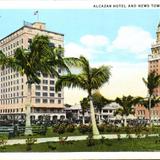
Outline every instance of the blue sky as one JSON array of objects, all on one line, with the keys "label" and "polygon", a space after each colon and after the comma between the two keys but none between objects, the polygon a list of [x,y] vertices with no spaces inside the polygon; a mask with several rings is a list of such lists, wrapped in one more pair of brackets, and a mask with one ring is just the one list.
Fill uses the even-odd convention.
[{"label": "blue sky", "polygon": [[[45,22],[48,30],[63,33],[65,36],[65,48],[67,56],[78,56],[84,53],[93,65],[108,64],[113,66],[112,73],[112,77],[108,85],[102,88],[101,92],[107,97],[113,97],[127,94],[140,95],[146,95],[146,90],[141,81],[142,77],[147,77],[147,57],[150,52],[150,47],[156,36],[156,30],[158,23],[160,20],[160,11],[148,9],[149,10],[121,10],[112,10],[103,9],[95,10],[75,10],[71,9],[65,10],[56,9],[54,10],[39,10],[40,21]],[[0,12],[0,39],[19,28],[23,25],[23,20],[31,22],[36,21],[36,18],[33,14],[35,10],[10,10],[2,9]],[[74,91],[67,90],[67,95],[70,91],[70,95],[74,97]],[[79,99],[73,98],[74,100],[68,102],[74,103],[79,101]]]},{"label": "blue sky", "polygon": [[[65,43],[72,42],[79,43],[80,38],[84,35],[103,35],[108,37],[112,41],[116,36],[118,29],[122,26],[137,26],[142,28],[150,33],[155,38],[155,29],[159,20],[160,15],[158,10],[63,10],[57,9],[55,10],[39,10],[40,18],[41,21],[46,22],[48,30],[51,30],[63,33],[65,34]],[[36,20],[36,16],[33,15],[34,10],[7,10],[3,9],[5,10],[0,10],[0,14],[1,16],[0,21],[1,27],[0,38],[4,37],[4,36],[18,28],[22,26],[24,20],[31,22],[33,22]],[[117,52],[121,53],[119,52],[123,53],[118,57],[114,55],[107,57],[103,57],[101,60],[114,60],[118,61],[123,60],[133,62],[133,60],[138,61],[136,57],[132,55],[133,56],[128,56],[124,53],[128,52],[125,50]]]}]

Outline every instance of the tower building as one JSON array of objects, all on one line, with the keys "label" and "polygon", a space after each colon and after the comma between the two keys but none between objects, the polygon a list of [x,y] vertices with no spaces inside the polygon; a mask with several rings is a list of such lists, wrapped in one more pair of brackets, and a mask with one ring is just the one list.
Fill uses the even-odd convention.
[{"label": "tower building", "polygon": [[[154,71],[157,75],[160,75],[160,22],[157,27],[156,34],[156,39],[155,43],[151,45],[151,53],[148,57],[148,71],[149,73]],[[136,117],[138,117],[140,119],[149,119],[149,110],[142,105],[141,106],[140,104],[135,107],[135,113]],[[152,108],[151,109],[151,119],[154,121],[158,121],[160,118],[160,105],[158,104],[157,104]],[[154,96],[159,97],[160,95],[160,87],[156,87],[158,88],[154,89]]]},{"label": "tower building", "polygon": [[[4,70],[0,70],[0,76],[1,74],[0,81],[0,115],[6,115],[6,117],[15,118],[22,118],[25,114],[25,106],[27,102],[27,89],[26,80],[27,82],[26,75],[22,76],[11,68],[5,68]],[[54,76],[50,76],[46,74],[39,74],[40,79],[42,83],[32,85],[32,96],[31,119],[42,119],[42,117],[47,116],[51,120],[56,119],[65,118],[65,114],[63,110],[64,106],[64,94],[63,89],[57,93],[55,91],[55,83],[56,79]],[[8,56],[12,56],[17,48],[20,47],[28,49],[29,45],[31,41],[35,35],[47,35],[52,43],[57,46],[61,45],[63,47],[64,40],[64,36],[63,34],[50,31],[46,30],[46,24],[41,22],[29,23],[25,22],[23,26],[0,40],[0,50]],[[59,67],[58,72],[61,73],[61,69]]]},{"label": "tower building", "polygon": [[[150,54],[148,60],[148,64],[149,70],[148,68],[149,73],[153,71],[155,71],[156,74],[160,75],[160,22],[157,27],[156,36],[156,41],[153,45],[152,43],[151,50],[151,56]],[[156,96],[160,96],[160,87],[156,88],[154,91],[154,95]]]}]

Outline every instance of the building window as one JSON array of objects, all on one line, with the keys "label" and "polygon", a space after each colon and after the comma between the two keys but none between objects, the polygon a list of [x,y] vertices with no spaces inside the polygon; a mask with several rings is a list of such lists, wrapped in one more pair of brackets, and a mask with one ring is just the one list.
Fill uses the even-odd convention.
[{"label": "building window", "polygon": [[38,85],[36,85],[36,90],[40,90],[40,86]]},{"label": "building window", "polygon": [[52,99],[51,98],[50,103],[54,103],[54,100]]},{"label": "building window", "polygon": [[43,103],[47,103],[48,102],[47,99],[43,99]]},{"label": "building window", "polygon": [[58,97],[61,97],[61,94],[59,92]]},{"label": "building window", "polygon": [[36,97],[35,101],[36,103],[40,103],[40,99],[37,99]]},{"label": "building window", "polygon": [[61,100],[58,100],[58,104],[61,104]]},{"label": "building window", "polygon": [[48,94],[49,93],[45,92],[44,91],[43,96],[48,96]]},{"label": "building window", "polygon": [[54,93],[50,93],[50,96],[54,97]]},{"label": "building window", "polygon": [[48,90],[48,87],[47,86],[43,86],[43,90]]},{"label": "building window", "polygon": [[52,81],[51,79],[50,84],[53,85],[54,83],[53,79]]},{"label": "building window", "polygon": [[36,92],[35,94],[36,96],[40,96],[40,92]]},{"label": "building window", "polygon": [[43,80],[43,84],[48,84],[48,80]]}]

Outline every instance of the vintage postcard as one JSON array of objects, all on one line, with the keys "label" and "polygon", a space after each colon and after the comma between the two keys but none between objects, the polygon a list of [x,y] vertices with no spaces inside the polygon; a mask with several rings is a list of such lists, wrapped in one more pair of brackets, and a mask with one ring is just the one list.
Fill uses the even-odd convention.
[{"label": "vintage postcard", "polygon": [[160,33],[160,3],[156,1],[148,1],[142,2],[128,0],[110,1],[70,1],[66,0],[46,1],[21,1],[17,0],[7,1],[0,1],[0,153],[0,159],[24,160],[79,159],[154,159],[160,158],[158,154],[160,150]]}]

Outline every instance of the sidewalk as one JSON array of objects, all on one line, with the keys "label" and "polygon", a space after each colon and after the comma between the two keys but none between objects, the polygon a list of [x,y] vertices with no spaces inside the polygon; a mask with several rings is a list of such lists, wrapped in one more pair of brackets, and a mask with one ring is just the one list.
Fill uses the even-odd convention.
[{"label": "sidewalk", "polygon": [[[36,143],[52,142],[57,142],[59,141],[59,137],[50,137],[46,138],[37,138],[37,142]],[[22,144],[26,144],[26,139],[16,139],[12,140],[8,140],[7,145]],[[106,138],[107,139],[118,139],[118,138],[117,134],[101,134],[103,135],[95,136],[95,139],[99,139],[103,137],[102,136]],[[89,136],[85,135],[83,136],[69,136],[67,139],[67,141],[72,141],[83,140],[87,140],[85,139]],[[119,134],[120,136],[120,138],[129,138],[127,137],[128,135],[126,134]],[[151,134],[147,136],[151,137],[160,136],[158,135],[160,134]],[[133,138],[137,138],[137,135],[133,134],[131,134],[129,135]],[[145,135],[141,135],[140,139],[141,138],[145,138]]]}]

